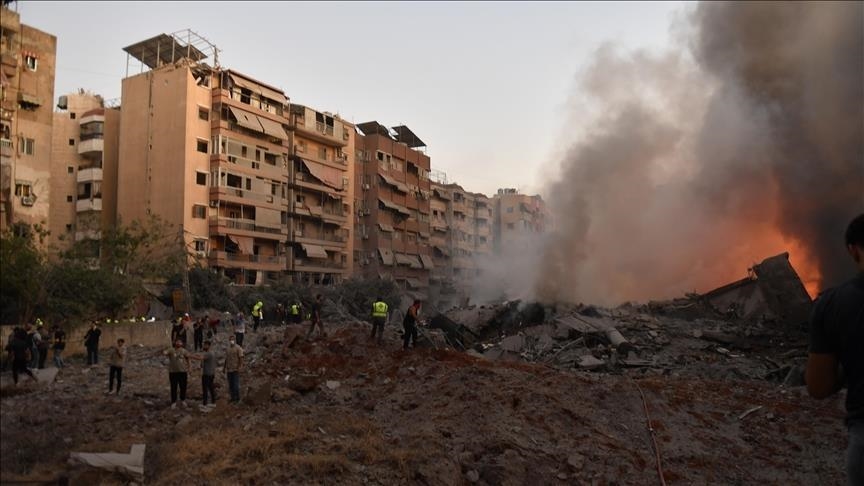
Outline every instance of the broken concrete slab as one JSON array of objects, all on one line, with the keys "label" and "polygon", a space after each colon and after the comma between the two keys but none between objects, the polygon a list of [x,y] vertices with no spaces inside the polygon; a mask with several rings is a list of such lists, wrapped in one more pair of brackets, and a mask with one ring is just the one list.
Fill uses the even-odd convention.
[{"label": "broken concrete slab", "polygon": [[525,346],[525,338],[520,335],[513,335],[515,336],[510,336],[502,340],[499,345],[502,350],[506,351],[520,353]]},{"label": "broken concrete slab", "polygon": [[74,452],[70,453],[69,463],[79,463],[110,471],[117,472],[131,476],[136,479],[143,479],[144,473],[144,456],[146,448],[144,444],[136,444],[131,447],[130,453],[126,454],[120,453],[94,453]]},{"label": "broken concrete slab", "polygon": [[582,369],[591,370],[600,368],[606,365],[605,361],[596,358],[592,355],[587,355],[580,357],[577,363],[577,366]]}]

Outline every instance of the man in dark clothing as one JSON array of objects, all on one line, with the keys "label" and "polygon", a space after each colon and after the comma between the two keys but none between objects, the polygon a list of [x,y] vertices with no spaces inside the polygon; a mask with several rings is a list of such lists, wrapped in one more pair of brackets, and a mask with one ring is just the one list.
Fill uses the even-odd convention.
[{"label": "man in dark clothing", "polygon": [[56,368],[63,368],[65,364],[62,358],[62,353],[65,349],[66,339],[66,332],[58,325],[54,325],[53,346],[53,360]]},{"label": "man in dark clothing", "polygon": [[403,322],[404,333],[403,340],[403,349],[406,350],[409,348],[409,343],[413,343],[416,347],[417,332],[418,334],[417,323],[421,306],[421,300],[415,299],[413,304],[406,312]]},{"label": "man in dark clothing", "polygon": [[90,329],[85,333],[84,342],[87,352],[87,365],[94,365],[98,364],[99,354],[98,356],[99,340],[101,335],[101,331],[98,327],[97,323],[93,322]]},{"label": "man in dark clothing", "polygon": [[208,394],[210,398],[210,405],[215,407],[215,383],[216,361],[215,355],[211,349],[211,342],[206,340],[203,344],[203,353],[201,354],[202,368],[202,381],[203,403],[204,408],[208,406]]},{"label": "man in dark clothing", "polygon": [[809,394],[815,398],[825,398],[834,394],[847,384],[846,407],[847,412],[846,423],[849,434],[847,453],[847,476],[849,485],[864,486],[864,213],[852,220],[846,232],[846,246],[857,267],[858,275],[841,286],[824,291],[818,298],[814,306],[810,322],[810,347],[805,378]]},{"label": "man in dark clothing", "polygon": [[30,352],[31,346],[26,331],[20,328],[16,328],[13,332],[12,338],[6,348],[9,354],[12,365],[13,382],[17,387],[19,373],[27,374],[33,381],[37,381],[36,377],[26,365],[31,358]]},{"label": "man in dark clothing", "polygon": [[323,298],[321,294],[317,294],[311,308],[311,323],[309,331],[307,334],[307,340],[311,337],[317,325],[320,335],[326,338],[326,333],[324,330],[321,320],[321,314]]},{"label": "man in dark clothing", "polygon": [[207,319],[203,317],[197,321],[193,324],[194,346],[194,351],[198,351],[202,350],[203,346],[204,337],[205,319]]}]

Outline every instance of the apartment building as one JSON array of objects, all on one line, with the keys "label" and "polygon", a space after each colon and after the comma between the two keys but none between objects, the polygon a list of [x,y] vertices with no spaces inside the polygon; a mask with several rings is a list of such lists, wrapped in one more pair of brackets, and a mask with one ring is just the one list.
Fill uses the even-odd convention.
[{"label": "apartment building", "polygon": [[140,62],[141,72],[123,79],[120,127],[117,214],[118,221],[124,223],[156,214],[177,228],[190,255],[200,263],[216,270],[238,284],[254,285],[279,278],[287,269],[288,207],[288,157],[289,153],[288,100],[282,91],[233,70],[207,65],[207,59],[217,61],[218,49],[190,30],[177,34],[163,34],[124,48],[130,58]]},{"label": "apartment building", "polygon": [[0,12],[0,231],[19,223],[49,225],[52,128],[56,50],[57,37],[21,23],[19,13],[9,9],[5,2]]},{"label": "apartment building", "polygon": [[436,264],[434,277],[437,283],[441,284],[442,291],[450,287],[465,294],[469,292],[476,277],[481,274],[485,258],[491,254],[492,246],[492,230],[493,214],[489,198],[483,194],[466,191],[460,184],[432,181],[433,194],[431,203],[433,260]]},{"label": "apartment building", "polygon": [[99,256],[99,242],[103,231],[113,226],[116,218],[116,200],[120,113],[119,107],[107,107],[102,97],[82,91],[61,96],[53,116],[53,129],[51,158],[50,223],[50,237],[52,246],[60,250],[68,249],[75,242],[88,241],[92,242],[89,246],[93,257]]},{"label": "apartment building", "polygon": [[351,236],[354,193],[354,159],[356,132],[352,124],[331,113],[323,112],[298,104],[292,104],[290,108],[289,128],[292,151],[289,181],[289,270],[296,283],[328,284],[339,283],[350,275],[354,262],[354,241]]},{"label": "apartment building", "polygon": [[537,234],[545,232],[549,223],[547,209],[541,196],[520,194],[516,189],[509,188],[505,189],[499,189],[493,197],[493,205],[494,221],[493,225],[494,237],[494,250],[499,253],[508,243],[516,240],[525,235]]},{"label": "apartment building", "polygon": [[375,120],[357,125],[359,132],[355,146],[357,156],[355,190],[356,195],[355,274],[370,278],[394,279],[400,286],[421,296],[428,293],[430,273],[434,267],[431,251],[430,212],[431,189],[429,177],[431,159],[424,153],[425,143],[405,125],[389,129]]}]

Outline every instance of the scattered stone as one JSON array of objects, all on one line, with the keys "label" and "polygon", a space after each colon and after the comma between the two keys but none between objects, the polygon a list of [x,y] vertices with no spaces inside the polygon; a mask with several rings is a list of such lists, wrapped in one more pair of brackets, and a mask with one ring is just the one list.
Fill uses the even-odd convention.
[{"label": "scattered stone", "polygon": [[331,390],[335,390],[339,388],[342,384],[338,381],[327,380],[325,384],[327,388]]},{"label": "scattered stone", "polygon": [[513,335],[515,336],[510,336],[502,340],[499,345],[501,349],[505,351],[516,352],[516,353],[521,352],[525,345],[525,338],[520,335]]},{"label": "scattered stone", "polygon": [[288,381],[288,386],[290,389],[300,393],[307,393],[317,388],[319,381],[319,377],[314,375],[298,375],[291,377]]},{"label": "scattered stone", "polygon": [[583,355],[579,360],[577,364],[578,367],[583,369],[590,370],[597,369],[601,367],[605,366],[606,363],[602,360],[596,358],[592,355]]},{"label": "scattered stone", "polygon": [[465,476],[467,480],[471,483],[475,483],[480,480],[480,475],[478,471],[472,469],[467,472]]},{"label": "scattered stone", "polygon": [[574,453],[569,456],[567,460],[568,465],[570,465],[574,470],[578,471],[583,469],[585,461],[585,457],[578,453]]},{"label": "scattered stone", "polygon": [[268,381],[254,388],[246,395],[245,400],[249,405],[261,405],[270,402],[272,393],[272,383]]}]

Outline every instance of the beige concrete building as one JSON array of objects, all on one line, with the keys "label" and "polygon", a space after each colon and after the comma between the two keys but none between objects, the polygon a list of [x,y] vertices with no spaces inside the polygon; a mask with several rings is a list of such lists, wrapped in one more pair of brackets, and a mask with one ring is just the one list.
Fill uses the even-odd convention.
[{"label": "beige concrete building", "polygon": [[291,104],[289,124],[292,153],[289,181],[289,270],[295,282],[322,284],[337,283],[350,276],[353,266],[352,220],[354,192],[354,162],[353,158],[356,132],[352,124],[331,113],[318,111],[302,105]]},{"label": "beige concrete building", "polygon": [[373,121],[356,125],[363,134],[358,135],[355,148],[357,154],[355,191],[356,202],[355,274],[368,278],[394,279],[400,286],[420,296],[428,295],[430,273],[434,266],[431,256],[430,213],[431,187],[429,177],[431,160],[425,153],[425,144],[406,126],[394,126],[392,130]]},{"label": "beige concrete building", "polygon": [[123,79],[117,218],[124,223],[156,213],[183,232],[186,248],[199,262],[219,271],[237,284],[254,285],[271,282],[289,273],[295,281],[322,284],[338,283],[350,273],[353,245],[350,237],[353,165],[349,153],[353,151],[353,126],[334,115],[291,103],[282,90],[234,70],[218,67],[218,50],[199,35],[186,31],[179,34],[164,34],[124,48],[128,55],[141,63],[141,73]]},{"label": "beige concrete building", "polygon": [[91,248],[94,257],[99,255],[98,243],[103,231],[114,225],[116,215],[117,165],[118,158],[120,113],[119,107],[106,107],[102,97],[82,91],[76,93],[60,96],[56,111],[53,116],[53,137],[51,159],[50,234],[52,246],[60,250],[68,249],[74,242],[93,241]]},{"label": "beige concrete building", "polygon": [[51,147],[56,49],[56,37],[21,23],[19,14],[4,6],[0,10],[0,230],[8,228],[14,223],[41,224],[49,228]]},{"label": "beige concrete building", "polygon": [[499,189],[497,193],[493,198],[493,205],[494,221],[493,225],[494,237],[494,250],[499,253],[509,242],[517,239],[522,235],[538,234],[546,231],[549,221],[547,209],[541,196],[520,194],[516,189]]}]

